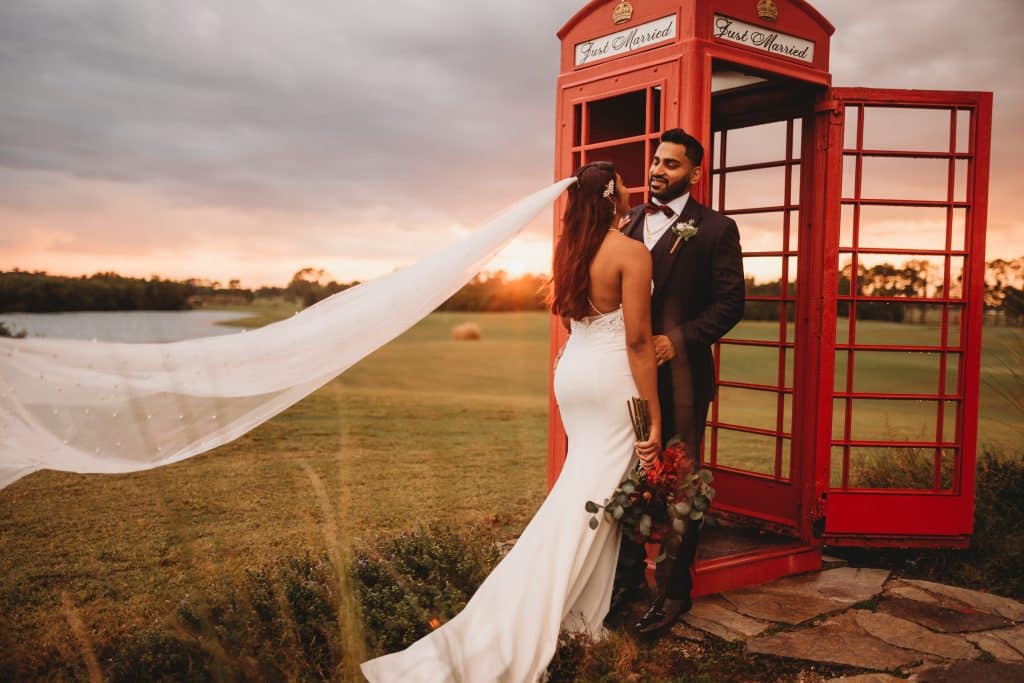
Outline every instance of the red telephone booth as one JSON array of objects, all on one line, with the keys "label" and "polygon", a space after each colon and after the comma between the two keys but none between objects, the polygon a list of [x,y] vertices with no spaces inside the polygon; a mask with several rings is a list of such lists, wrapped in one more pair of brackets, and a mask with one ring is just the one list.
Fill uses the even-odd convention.
[{"label": "red telephone booth", "polygon": [[[561,28],[562,53],[556,120],[556,178],[566,177],[584,162],[614,161],[637,203],[647,200],[646,176],[661,131],[679,125],[705,142],[704,180],[692,191],[696,199],[734,217],[740,227],[748,283],[746,319],[714,348],[719,391],[709,417],[701,458],[716,476],[715,511],[728,522],[702,534],[694,592],[707,594],[820,567],[822,545],[965,547],[972,528],[992,94],[832,87],[829,69],[831,24],[804,0],[593,0]],[[549,437],[549,485],[558,477],[567,444],[552,400]],[[552,357],[567,333],[552,320]]]}]

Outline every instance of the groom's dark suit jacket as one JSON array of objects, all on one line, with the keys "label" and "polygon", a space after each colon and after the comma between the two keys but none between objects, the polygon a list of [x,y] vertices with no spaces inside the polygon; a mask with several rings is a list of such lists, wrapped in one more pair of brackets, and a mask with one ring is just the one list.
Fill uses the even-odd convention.
[{"label": "groom's dark suit jacket", "polygon": [[[708,405],[714,396],[716,386],[711,346],[741,320],[744,310],[745,288],[742,257],[738,229],[735,221],[698,203],[691,197],[683,209],[679,223],[694,219],[698,232],[670,255],[670,247],[676,238],[671,229],[666,231],[651,251],[653,268],[652,321],[654,335],[667,335],[676,349],[676,358],[659,368],[658,386],[663,418],[663,435],[667,439],[676,434],[683,436],[691,454],[695,454],[702,435]],[[643,241],[644,213],[642,205],[633,208],[623,231],[631,237]]]}]

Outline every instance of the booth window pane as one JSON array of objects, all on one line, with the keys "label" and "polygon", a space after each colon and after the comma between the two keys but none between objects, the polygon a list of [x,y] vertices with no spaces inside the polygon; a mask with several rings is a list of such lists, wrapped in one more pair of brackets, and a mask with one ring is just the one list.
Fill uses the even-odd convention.
[{"label": "booth window pane", "polygon": [[581,160],[581,152],[574,152],[572,155],[572,167],[571,172],[575,173],[582,165]]},{"label": "booth window pane", "polygon": [[971,112],[968,110],[958,110],[957,115],[956,133],[957,137],[956,153],[968,153],[970,150],[970,132]]},{"label": "booth window pane", "polygon": [[588,162],[599,161],[608,161],[613,163],[628,187],[646,187],[646,172],[644,150],[644,143],[640,141],[611,147],[592,150],[588,151]]},{"label": "booth window pane", "polygon": [[[859,235],[858,246],[877,249],[895,246],[904,247],[909,245],[924,250],[945,250],[946,244],[948,209],[943,207],[883,206],[869,206],[860,207]],[[853,207],[847,204],[843,209],[843,239],[840,246],[848,247],[853,244],[847,231],[852,231]],[[941,257],[927,256],[934,264],[941,265]]]},{"label": "booth window pane", "polygon": [[840,241],[839,246],[849,248],[853,246],[853,236],[855,212],[855,206],[848,204],[844,204],[841,208],[840,235]]},{"label": "booth window pane", "polygon": [[[741,382],[774,386],[777,380],[778,349],[770,346],[751,346],[731,344],[722,360],[727,356],[727,362],[721,363],[719,377],[721,381]],[[748,322],[741,323],[746,327],[742,330],[743,338],[758,338],[757,332],[769,339],[777,336],[777,330],[770,325],[762,322]]]},{"label": "booth window pane", "polygon": [[582,104],[576,104],[573,108],[573,146],[578,148],[581,144],[582,138]]},{"label": "booth window pane", "polygon": [[[755,302],[747,302],[744,317],[728,334],[728,339],[738,339],[777,342],[780,336],[778,323],[777,302],[766,302],[767,309],[751,309],[750,306]],[[737,352],[742,348],[744,353],[754,347],[741,347],[737,345],[728,344],[730,353]],[[767,319],[758,319],[758,315],[763,312]]]},{"label": "booth window pane", "polygon": [[960,159],[955,161],[955,167],[953,201],[958,202],[966,202],[968,197],[969,163],[967,159]]},{"label": "booth window pane", "polygon": [[950,109],[868,107],[865,114],[864,129],[864,149],[879,150],[918,151],[941,153],[949,151],[950,119]]},{"label": "booth window pane", "polygon": [[831,488],[838,489],[842,487],[843,459],[844,449],[841,447],[834,447],[831,449],[830,472],[830,484]]},{"label": "booth window pane", "polygon": [[849,106],[845,109],[844,132],[844,149],[855,149],[857,146],[857,137],[859,110],[858,106]]},{"label": "booth window pane", "polygon": [[[752,253],[768,251],[780,251],[786,248],[784,226],[786,212],[775,211],[744,214],[736,217],[742,239],[743,253]],[[791,217],[789,246],[795,249],[797,241],[795,215]],[[716,175],[715,180],[720,177]]]},{"label": "booth window pane", "polygon": [[[778,207],[786,204],[785,187],[786,169],[782,166],[754,170],[727,172],[727,187],[726,202],[727,208],[732,210],[741,209]],[[730,135],[730,150],[734,146]]]},{"label": "booth window pane", "polygon": [[832,422],[832,430],[831,432],[833,441],[839,441],[844,440],[844,432],[846,423],[846,419],[845,415],[847,400],[841,398],[839,399],[833,399]]},{"label": "booth window pane", "polygon": [[942,430],[942,441],[949,443],[958,443],[958,436],[957,429],[959,422],[959,403],[952,401],[943,402],[943,410],[942,419],[943,425]]},{"label": "booth window pane", "polygon": [[[723,423],[766,430],[775,431],[777,426],[778,408],[778,394],[773,392],[729,387],[719,387],[717,395],[719,405],[718,420]],[[773,377],[768,384],[776,384]]]},{"label": "booth window pane", "polygon": [[936,201],[946,201],[948,197],[948,160],[929,158],[865,157],[862,163],[861,198]]},{"label": "booth window pane", "polygon": [[857,157],[852,155],[844,155],[842,161],[843,165],[842,176],[842,199],[854,199],[859,198],[856,192],[856,181]]},{"label": "booth window pane", "polygon": [[[787,120],[728,130],[728,146],[726,164],[732,166],[779,161],[787,158]],[[798,151],[794,156],[800,156]]]},{"label": "booth window pane", "polygon": [[774,475],[775,465],[776,439],[772,437],[720,428],[717,430],[717,465],[767,475]]},{"label": "booth window pane", "polygon": [[958,466],[957,459],[958,450],[954,449],[943,449],[941,454],[939,490],[953,491],[956,477],[956,471]]},{"label": "booth window pane", "polygon": [[960,354],[952,353],[948,353],[946,357],[945,395],[950,395],[959,394],[962,388],[959,381]]},{"label": "booth window pane", "polygon": [[936,353],[889,351],[856,351],[854,361],[854,372],[853,391],[858,392],[895,394],[921,394],[934,395],[938,390],[940,354]]},{"label": "booth window pane", "polygon": [[[746,256],[743,260],[744,273],[746,280],[746,295],[779,297],[783,295],[782,274],[782,257],[772,256]],[[777,312],[771,319],[779,320]],[[795,279],[795,272],[792,272],[790,279]]]},{"label": "booth window pane", "polygon": [[951,250],[962,250],[966,249],[966,232],[967,208],[954,208],[952,211],[952,233]]},{"label": "booth window pane", "polygon": [[652,88],[651,97],[652,104],[651,109],[650,132],[660,132],[662,127],[661,123],[662,117],[662,90],[661,86],[656,86]]},{"label": "booth window pane", "polygon": [[588,103],[588,131],[587,144],[591,144],[629,137],[644,135],[646,131],[646,91],[640,90],[621,95]]},{"label": "booth window pane", "polygon": [[[934,482],[936,455],[936,450],[932,448],[903,447],[880,448],[876,447],[852,447],[850,452],[849,488],[892,489],[935,490]],[[942,457],[942,452],[938,451],[941,464],[940,485],[937,490],[948,489],[952,473],[951,461]]]},{"label": "booth window pane", "polygon": [[924,400],[855,399],[853,403],[850,439],[857,441],[918,442],[935,442],[939,402]]}]

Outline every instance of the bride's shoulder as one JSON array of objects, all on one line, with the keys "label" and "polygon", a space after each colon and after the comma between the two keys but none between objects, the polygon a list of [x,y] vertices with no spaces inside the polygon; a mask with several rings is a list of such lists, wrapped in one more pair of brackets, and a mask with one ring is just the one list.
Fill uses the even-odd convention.
[{"label": "bride's shoulder", "polygon": [[632,260],[650,260],[650,252],[643,242],[632,238],[625,234],[617,231],[612,231],[612,237],[608,241],[615,249],[620,254],[625,258]]}]

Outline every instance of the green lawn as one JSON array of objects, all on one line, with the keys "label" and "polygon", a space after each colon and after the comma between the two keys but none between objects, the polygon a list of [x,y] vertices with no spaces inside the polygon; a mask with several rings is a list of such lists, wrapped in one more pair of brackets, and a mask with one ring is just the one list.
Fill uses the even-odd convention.
[{"label": "green lawn", "polygon": [[[187,596],[212,588],[220,577],[238,577],[247,569],[305,549],[323,549],[324,512],[311,484],[311,473],[322,481],[344,536],[359,548],[381,535],[428,521],[488,527],[499,537],[514,536],[537,507],[545,492],[548,327],[546,314],[438,314],[430,317],[299,404],[234,443],[182,463],[129,475],[80,475],[52,472],[35,473],[0,492],[0,665],[4,658],[79,661],[71,640],[65,595],[97,643],[149,623],[170,619],[177,604]],[[1010,376],[1000,359],[1010,359],[1014,330],[986,329],[985,379],[982,389],[982,442],[1013,449],[1021,418],[989,386],[989,382]],[[928,378],[929,358],[880,358],[857,366],[869,382],[902,390]],[[866,426],[915,436],[920,416],[907,406],[887,405],[862,414]],[[750,381],[771,381],[777,365],[758,350],[729,349],[728,370]],[[757,396],[727,396],[732,417],[752,424],[774,424],[774,404]],[[928,330],[898,325],[871,325],[862,330],[881,339],[929,334]],[[480,342],[454,342],[450,328],[468,319],[479,323],[484,335]],[[770,335],[768,323],[745,323],[738,335]],[[754,467],[764,458],[740,443],[736,451]],[[257,310],[262,321],[290,313],[281,303],[273,310]]]}]

